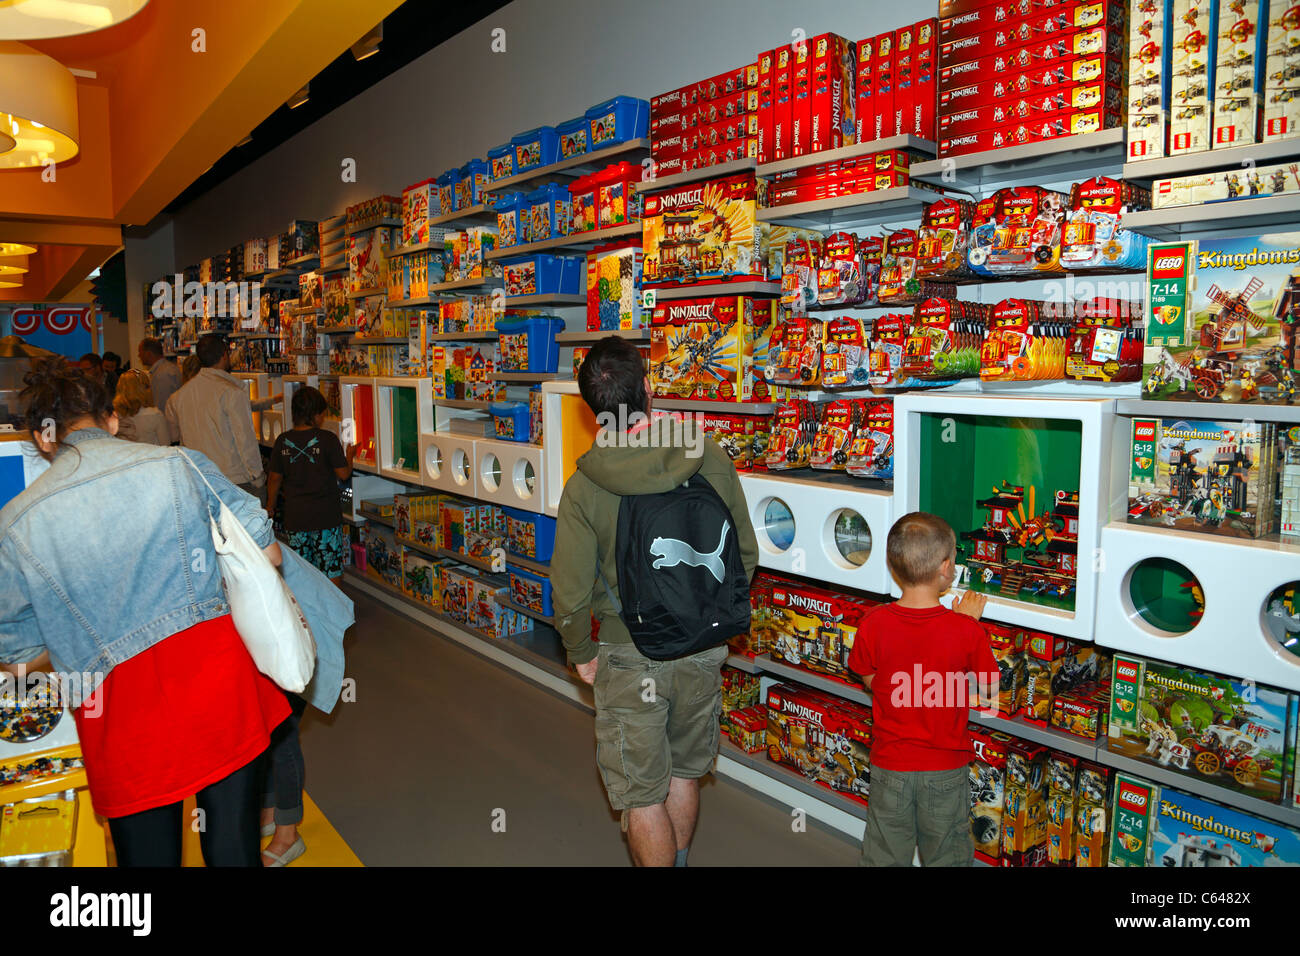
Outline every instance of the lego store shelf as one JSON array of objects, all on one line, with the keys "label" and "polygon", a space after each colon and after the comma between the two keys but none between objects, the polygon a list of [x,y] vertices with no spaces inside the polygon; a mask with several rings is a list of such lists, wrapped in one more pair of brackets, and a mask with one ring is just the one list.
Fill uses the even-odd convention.
[{"label": "lego store shelf", "polygon": [[1124,162],[1126,135],[1125,128],[1117,127],[1086,134],[956,156],[944,157],[911,165],[910,174],[913,181],[930,181],[949,188],[979,190],[993,186],[1017,182],[1048,183],[1090,175],[1118,173]]},{"label": "lego store shelf", "polygon": [[496,212],[494,207],[489,205],[480,203],[476,205],[457,210],[429,219],[428,224],[432,227],[462,224],[481,224],[496,225]]},{"label": "lego store shelf", "polygon": [[587,301],[586,294],[543,293],[542,294],[506,296],[506,308],[525,308],[542,305],[567,306],[578,306],[585,305]]},{"label": "lego store shelf", "polygon": [[507,599],[499,599],[499,602],[504,606],[532,619],[546,624],[554,628],[554,620],[553,616],[547,616],[540,613],[525,606],[517,604]]},{"label": "lego store shelf", "polygon": [[757,176],[767,177],[824,163],[870,155],[891,150],[902,150],[933,157],[937,146],[934,142],[909,134],[904,134],[882,139],[868,141],[838,148],[811,153],[789,159],[757,165]]},{"label": "lego store shelf", "polygon": [[601,229],[585,231],[542,241],[527,243],[496,249],[486,253],[486,258],[491,260],[504,259],[540,252],[570,249],[581,250],[620,238],[640,236],[642,232],[642,225],[640,221]]},{"label": "lego store shelf", "polygon": [[1121,173],[1125,180],[1147,182],[1157,178],[1172,177],[1209,170],[1228,169],[1242,171],[1244,167],[1280,162],[1290,159],[1300,159],[1300,137],[1247,144],[1228,148],[1203,150],[1147,160],[1126,162]]},{"label": "lego store shelf", "polygon": [[390,309],[423,307],[438,304],[445,296],[433,295],[435,296],[428,296],[386,301],[383,306]]},{"label": "lego store shelf", "polygon": [[757,280],[743,280],[745,281],[702,283],[688,286],[672,286],[652,287],[643,290],[643,308],[652,308],[655,301],[690,298],[739,295],[766,295],[775,296],[781,294],[780,283]]},{"label": "lego store shelf", "polygon": [[628,329],[566,332],[556,333],[556,342],[562,345],[593,343],[610,336],[636,341],[649,341],[651,329],[647,327],[639,329]]},{"label": "lego store shelf", "polygon": [[506,372],[495,372],[487,376],[490,381],[526,383],[535,383],[555,380],[561,377],[559,373]]},{"label": "lego store shelf", "polygon": [[754,158],[743,158],[690,171],[653,179],[647,179],[633,185],[638,192],[652,192],[692,183],[719,178],[756,169],[758,164]]},{"label": "lego store shelf", "polygon": [[372,288],[346,293],[346,298],[352,300],[374,296],[387,296],[387,289],[382,287],[374,287]]},{"label": "lego store shelf", "polygon": [[449,341],[488,341],[498,338],[498,333],[494,330],[477,330],[479,331],[434,333],[428,335],[428,340],[432,342]]},{"label": "lego store shelf", "polygon": [[999,716],[988,717],[973,709],[970,712],[970,720],[975,723],[1070,754],[1089,760],[1096,759],[1099,746],[1105,743],[1097,739],[1090,740],[1064,732],[1052,727],[1040,727],[1026,721],[1021,717],[1007,718]]},{"label": "lego store shelf", "polygon": [[357,334],[352,337],[352,345],[372,345],[395,344],[409,344],[409,338],[405,336],[368,336]]},{"label": "lego store shelf", "polygon": [[1145,416],[1214,420],[1220,419],[1282,422],[1300,424],[1300,406],[1275,405],[1255,403],[1192,402],[1133,399],[1121,399],[1117,404],[1117,412],[1122,415]]},{"label": "lego store shelf", "polygon": [[763,750],[753,754],[745,752],[728,739],[724,738],[720,741],[719,756],[735,762],[777,782],[826,803],[860,821],[866,821],[866,806],[843,796],[828,788],[808,780],[799,771],[771,761]]},{"label": "lego store shelf", "polygon": [[652,401],[652,408],[656,410],[669,410],[714,412],[720,414],[742,414],[771,415],[780,404],[773,402],[726,402],[684,399],[668,399],[654,397]]},{"label": "lego store shelf", "polygon": [[1112,521],[1102,529],[1096,633],[1101,644],[1121,651],[1257,681],[1262,684],[1300,691],[1300,657],[1284,646],[1285,634],[1274,631],[1271,610],[1286,587],[1300,587],[1300,539],[1274,536],[1256,539],[1149,526],[1125,521]]},{"label": "lego store shelf", "polygon": [[871,696],[863,688],[824,676],[774,660],[769,654],[763,654],[754,659],[757,670],[764,674],[795,682],[869,707],[872,702]]},{"label": "lego store shelf", "polygon": [[762,670],[756,660],[743,655],[733,653],[729,655],[726,665],[751,674],[760,674]]},{"label": "lego store shelf", "polygon": [[1201,204],[1169,207],[1125,214],[1122,223],[1124,227],[1156,239],[1172,240],[1207,235],[1221,235],[1230,230],[1256,233],[1273,231],[1273,227],[1292,227],[1300,218],[1300,194],[1291,193],[1278,195]]},{"label": "lego store shelf", "polygon": [[932,190],[909,185],[828,199],[760,208],[756,214],[759,221],[780,225],[821,230],[851,229],[875,225],[895,220],[918,220],[927,205],[941,198],[940,194]]},{"label": "lego store shelf", "polygon": [[435,406],[467,410],[481,410],[486,411],[492,403],[490,400],[479,400],[447,399],[434,397],[432,401]]},{"label": "lego store shelf", "polygon": [[518,556],[512,553],[507,553],[507,563],[515,564],[533,572],[545,576],[549,576],[550,572],[550,564],[542,562],[534,561],[530,559]]},{"label": "lego store shelf", "polygon": [[380,515],[370,510],[362,508],[358,508],[357,513],[369,521],[370,521],[390,527],[394,527],[395,523],[393,518]]},{"label": "lego store shelf", "polygon": [[1166,770],[1147,762],[1135,760],[1109,751],[1103,741],[1096,754],[1096,762],[1185,792],[1192,793],[1292,827],[1300,827],[1300,810],[1256,798],[1225,788],[1206,783],[1193,776]]},{"label": "lego store shelf", "polygon": [[444,248],[444,242],[440,240],[432,240],[421,243],[417,243],[403,246],[396,246],[391,249],[387,257],[391,258],[417,253],[422,251],[435,250],[440,250]]},{"label": "lego store shelf", "polygon": [[600,164],[614,161],[616,157],[638,154],[648,154],[650,145],[648,138],[638,138],[625,141],[612,146],[570,157],[554,163],[492,182],[487,187],[487,192],[496,193],[528,185],[541,185],[548,182],[567,181],[594,171]]},{"label": "lego store shelf", "polygon": [[403,224],[401,218],[390,218],[378,219],[364,224],[347,227],[344,235],[351,236],[382,227],[399,227]]},{"label": "lego store shelf", "polygon": [[[431,296],[441,293],[495,288],[501,287],[503,283],[500,277],[489,276],[485,277],[470,278],[429,285],[429,292]],[[413,303],[418,300],[407,300],[408,303]]]},{"label": "lego store shelf", "polygon": [[[434,549],[433,553],[439,557],[448,558],[481,570],[491,573],[495,571],[492,561],[469,555],[462,552],[446,549]],[[504,573],[504,568],[499,573]]]}]

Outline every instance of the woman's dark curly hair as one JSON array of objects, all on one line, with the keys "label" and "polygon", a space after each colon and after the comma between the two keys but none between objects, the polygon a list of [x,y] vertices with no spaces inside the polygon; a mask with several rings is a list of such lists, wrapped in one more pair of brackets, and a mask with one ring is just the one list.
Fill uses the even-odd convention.
[{"label": "woman's dark curly hair", "polygon": [[24,408],[24,426],[30,431],[40,433],[52,422],[56,430],[56,437],[61,440],[71,423],[89,416],[100,424],[113,414],[112,396],[104,385],[92,379],[61,357],[33,360],[31,369],[24,378],[25,387],[19,395]]}]

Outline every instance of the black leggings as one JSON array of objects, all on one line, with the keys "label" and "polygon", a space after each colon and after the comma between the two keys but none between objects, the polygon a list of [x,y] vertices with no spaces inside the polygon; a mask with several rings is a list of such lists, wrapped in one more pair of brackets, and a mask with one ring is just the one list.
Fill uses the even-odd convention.
[{"label": "black leggings", "polygon": [[[206,866],[261,867],[259,825],[264,755],[260,755],[245,766],[197,792],[197,801],[203,825],[199,835]],[[177,867],[181,866],[183,829],[183,801],[108,820],[118,867]]]}]

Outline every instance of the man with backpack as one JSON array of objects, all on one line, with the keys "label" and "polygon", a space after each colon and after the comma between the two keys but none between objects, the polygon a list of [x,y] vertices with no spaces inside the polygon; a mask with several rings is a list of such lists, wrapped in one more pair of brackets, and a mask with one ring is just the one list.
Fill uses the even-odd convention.
[{"label": "man with backpack", "polygon": [[[633,861],[638,866],[684,866],[698,815],[698,779],[710,771],[718,750],[722,665],[728,656],[725,641],[749,628],[749,583],[757,563],[757,544],[740,483],[730,458],[691,420],[650,416],[649,386],[640,350],[624,339],[609,336],[592,347],[577,374],[581,393],[602,429],[566,484],[559,509],[551,579],[555,618],[571,662],[595,692],[597,761],[612,807],[621,811]],[[592,615],[599,623],[599,646],[592,639]]]}]

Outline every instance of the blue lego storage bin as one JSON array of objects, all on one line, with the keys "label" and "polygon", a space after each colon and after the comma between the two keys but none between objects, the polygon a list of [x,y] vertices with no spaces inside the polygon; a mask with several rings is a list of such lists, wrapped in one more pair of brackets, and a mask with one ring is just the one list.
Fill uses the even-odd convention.
[{"label": "blue lego storage bin", "polygon": [[643,138],[648,135],[649,102],[623,95],[593,106],[587,110],[585,116],[588,122],[590,131],[588,148],[592,151],[603,149],[632,139]]},{"label": "blue lego storage bin", "polygon": [[499,368],[502,372],[524,372],[540,374],[556,373],[558,369],[559,348],[555,335],[564,329],[563,320],[550,316],[534,316],[497,321],[495,326],[499,334],[498,343],[500,357]]},{"label": "blue lego storage bin", "polygon": [[589,123],[585,115],[557,125],[556,130],[559,140],[558,153],[561,160],[584,154],[589,151],[590,134],[589,129]]},{"label": "blue lego storage bin", "polygon": [[452,169],[445,172],[436,178],[439,195],[439,203],[442,215],[446,215],[458,208],[456,204],[457,196],[457,189],[460,179],[460,169]]},{"label": "blue lego storage bin", "polygon": [[539,253],[502,260],[506,297],[531,295],[552,294],[576,295],[582,293],[585,280],[585,258],[576,256],[557,256]]},{"label": "blue lego storage bin", "polygon": [[556,518],[510,507],[502,507],[506,517],[506,546],[507,552],[516,556],[543,563],[551,560],[553,551],[556,526]]},{"label": "blue lego storage bin", "polygon": [[550,579],[513,564],[507,563],[510,580],[510,600],[515,604],[547,617],[553,616],[553,606]]},{"label": "blue lego storage bin", "polygon": [[457,185],[457,209],[469,208],[483,202],[484,192],[490,181],[490,168],[487,162],[475,157],[459,170],[460,179]]},{"label": "blue lego storage bin", "polygon": [[545,126],[514,135],[512,139],[515,155],[514,169],[516,174],[530,171],[539,167],[553,164],[558,161],[558,135],[554,127]]},{"label": "blue lego storage bin", "polygon": [[521,191],[499,195],[495,207],[497,219],[499,245],[502,249],[528,242],[526,196]]},{"label": "blue lego storage bin", "polygon": [[526,196],[526,202],[529,218],[529,242],[537,242],[561,237],[568,234],[572,225],[571,208],[571,195],[567,186],[551,183],[529,192]]},{"label": "blue lego storage bin", "polygon": [[488,406],[494,422],[494,437],[502,440],[526,443],[530,441],[530,416],[528,404],[523,402],[493,402]]},{"label": "blue lego storage bin", "polygon": [[491,180],[496,182],[514,175],[515,171],[514,164],[515,150],[512,143],[507,143],[488,150],[486,154]]}]

